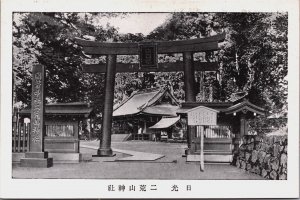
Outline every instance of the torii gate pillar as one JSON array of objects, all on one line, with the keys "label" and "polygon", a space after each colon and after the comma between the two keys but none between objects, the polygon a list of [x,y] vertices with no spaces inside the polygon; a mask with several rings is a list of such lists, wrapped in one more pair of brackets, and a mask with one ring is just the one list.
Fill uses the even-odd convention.
[{"label": "torii gate pillar", "polygon": [[104,107],[102,121],[102,132],[100,140],[100,146],[97,152],[97,156],[114,156],[111,147],[112,123],[113,106],[114,96],[115,77],[116,71],[116,59],[117,55],[107,55],[106,60],[106,69],[105,88]]},{"label": "torii gate pillar", "polygon": [[[196,101],[195,88],[195,72],[193,62],[193,53],[191,52],[185,52],[183,53],[184,71],[184,75],[185,95],[185,101],[188,102],[194,102]],[[191,153],[190,152],[192,141],[192,136],[195,131],[195,127],[188,126],[187,129],[187,148],[185,152],[186,155]]]}]

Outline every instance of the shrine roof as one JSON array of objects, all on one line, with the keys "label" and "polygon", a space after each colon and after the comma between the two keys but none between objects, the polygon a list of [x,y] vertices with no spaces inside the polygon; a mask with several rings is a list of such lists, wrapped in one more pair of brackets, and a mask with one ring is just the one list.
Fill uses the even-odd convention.
[{"label": "shrine roof", "polygon": [[155,129],[159,129],[168,128],[173,125],[177,122],[179,121],[180,117],[181,116],[176,117],[164,117],[158,122],[154,125],[148,128]]},{"label": "shrine roof", "polygon": [[142,112],[147,114],[160,115],[177,116],[176,112],[179,108],[179,106],[175,106],[168,104],[164,104],[166,105],[160,105],[152,106],[145,108]]},{"label": "shrine roof", "polygon": [[232,106],[222,111],[226,114],[236,113],[244,110],[250,111],[254,113],[260,114],[261,115],[265,115],[265,110],[262,108],[251,103],[247,100],[245,100]]},{"label": "shrine roof", "polygon": [[226,109],[235,104],[232,102],[183,102],[181,108],[180,107],[177,111],[177,113],[187,113],[187,111],[193,108],[197,107],[202,106],[217,110],[217,111],[221,111],[221,112]]},{"label": "shrine roof", "polygon": [[177,113],[183,114],[188,113],[195,110],[200,109],[206,109],[212,112],[217,112],[217,113],[221,111],[214,109],[213,109],[210,107],[208,107],[200,105],[200,106],[195,107],[193,108],[187,109],[183,109],[177,110]]},{"label": "shrine roof", "polygon": [[[45,114],[48,115],[78,115],[87,117],[88,116],[93,112],[93,108],[89,107],[88,103],[80,102],[73,102],[69,103],[56,103],[46,104],[45,107]],[[29,108],[24,108],[26,109],[22,109],[19,113],[21,115],[30,115],[31,113],[31,109]]]},{"label": "shrine roof", "polygon": [[181,114],[185,114],[193,108],[200,106],[204,106],[221,112],[227,114],[236,113],[246,109],[247,110],[257,114],[264,115],[265,113],[264,109],[249,102],[248,100],[244,99],[244,95],[243,97],[237,99],[233,102],[188,102],[182,103],[182,105],[176,112],[176,113]]},{"label": "shrine roof", "polygon": [[136,92],[135,92],[128,98],[122,102],[118,105],[115,106],[113,114],[114,117],[119,116],[133,115],[142,112],[151,113],[155,111],[161,111],[162,113],[163,109],[168,110],[169,114],[172,111],[166,107],[159,107],[149,108],[150,106],[154,106],[161,98],[167,94],[169,94],[171,99],[175,102],[176,105],[178,105],[177,101],[174,96],[170,93],[168,89],[164,88],[160,89],[160,88],[154,88],[143,90]]}]

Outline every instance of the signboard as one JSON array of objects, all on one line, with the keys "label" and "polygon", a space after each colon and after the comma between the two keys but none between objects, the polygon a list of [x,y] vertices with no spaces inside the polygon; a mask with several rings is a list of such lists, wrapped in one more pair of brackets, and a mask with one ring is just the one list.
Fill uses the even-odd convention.
[{"label": "signboard", "polygon": [[217,125],[217,114],[219,111],[202,106],[200,106],[187,111],[188,117],[188,125]]},{"label": "signboard", "polygon": [[156,68],[158,67],[157,62],[157,44],[153,43],[141,43],[143,44],[139,44],[139,54],[140,68]]},{"label": "signboard", "polygon": [[[217,125],[217,114],[219,111],[203,106],[199,106],[197,107],[186,111],[187,113],[188,125],[204,126],[209,125]],[[200,131],[200,171],[204,172],[204,134],[205,128]]]}]

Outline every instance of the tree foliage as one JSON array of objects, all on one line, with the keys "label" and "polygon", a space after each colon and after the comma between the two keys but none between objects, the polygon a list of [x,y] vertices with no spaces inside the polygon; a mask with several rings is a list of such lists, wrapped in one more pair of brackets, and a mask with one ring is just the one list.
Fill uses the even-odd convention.
[{"label": "tree foliage", "polygon": [[[287,26],[288,18],[287,13],[218,13],[217,16],[218,23],[227,31],[227,43],[220,52],[219,60],[223,63],[224,75],[223,84],[226,85],[232,76],[234,79],[234,85],[233,90],[243,91],[247,91],[249,94],[250,101],[258,105],[265,107],[268,111],[279,112],[283,109],[286,103],[287,93],[287,83],[286,79],[287,73]],[[228,90],[230,87],[224,87]],[[232,91],[227,91],[229,93]]]},{"label": "tree foliage", "polygon": [[74,38],[84,35],[94,36],[101,40],[105,40],[116,35],[116,29],[112,27],[97,27],[88,23],[86,18],[80,18],[78,13],[23,13],[16,17],[13,24],[14,26],[13,37],[14,71],[16,75],[16,100],[22,102],[26,105],[30,105],[31,83],[31,68],[33,64],[39,63],[46,67],[46,96],[48,102],[61,102],[82,101],[86,98],[90,97],[94,97],[95,91],[99,91],[95,94],[102,94],[103,86],[103,75],[95,74],[83,74],[81,68],[84,58],[80,47],[74,42]]},{"label": "tree foliage", "polygon": [[[126,13],[15,13],[13,23],[13,69],[15,76],[16,101],[21,102],[25,105],[30,105],[31,85],[31,66],[37,63],[45,65],[47,76],[46,94],[48,102],[60,102],[83,101],[94,103],[96,109],[101,113],[103,98],[104,74],[83,74],[81,68],[82,64],[88,62],[104,62],[105,57],[91,58],[83,54],[80,47],[74,41],[75,37],[99,41],[122,42],[140,42],[146,40],[179,40],[205,37],[226,31],[226,39],[220,46],[220,52],[210,52],[194,53],[194,59],[208,62],[215,61],[219,62],[220,68],[220,78],[216,79],[216,73],[206,73],[204,83],[206,91],[213,86],[213,96],[215,100],[226,101],[233,92],[244,91],[249,93],[250,101],[260,106],[266,107],[268,111],[280,112],[286,108],[287,88],[287,82],[286,78],[287,72],[287,13],[173,13],[170,19],[146,36],[140,33],[136,34],[119,34],[117,28],[109,25],[103,27],[96,22],[102,17],[113,17],[117,15],[126,15]],[[157,73],[120,73],[116,74],[115,103],[119,103],[125,98],[131,95],[134,90],[152,87],[170,86],[180,101],[184,101],[184,87],[183,72]],[[182,54],[160,54],[157,62],[173,62],[182,61]],[[138,56],[118,56],[117,61],[125,63],[138,63]],[[195,88],[199,93],[199,73],[196,73],[196,84]]]}]

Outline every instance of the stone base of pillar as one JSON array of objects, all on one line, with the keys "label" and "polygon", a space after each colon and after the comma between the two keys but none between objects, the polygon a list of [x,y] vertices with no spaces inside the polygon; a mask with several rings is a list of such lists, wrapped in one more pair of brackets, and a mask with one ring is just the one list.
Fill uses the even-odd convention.
[{"label": "stone base of pillar", "polygon": [[117,154],[114,154],[111,148],[107,149],[101,149],[101,148],[97,150],[97,155],[92,155],[92,157],[112,157],[116,155]]},{"label": "stone base of pillar", "polygon": [[31,167],[44,168],[48,168],[53,166],[53,158],[48,158],[48,152],[29,152],[25,153],[25,158],[22,158],[20,161],[20,166],[23,167]]}]

